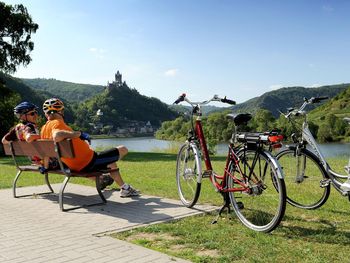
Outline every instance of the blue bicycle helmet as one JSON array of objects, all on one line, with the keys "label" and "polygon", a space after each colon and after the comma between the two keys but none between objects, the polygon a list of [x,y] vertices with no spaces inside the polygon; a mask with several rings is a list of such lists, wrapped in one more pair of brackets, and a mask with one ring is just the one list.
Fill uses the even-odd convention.
[{"label": "blue bicycle helmet", "polygon": [[26,101],[22,102],[14,107],[14,113],[20,115],[27,114],[25,113],[32,111],[32,110],[36,110],[39,108],[36,105]]}]

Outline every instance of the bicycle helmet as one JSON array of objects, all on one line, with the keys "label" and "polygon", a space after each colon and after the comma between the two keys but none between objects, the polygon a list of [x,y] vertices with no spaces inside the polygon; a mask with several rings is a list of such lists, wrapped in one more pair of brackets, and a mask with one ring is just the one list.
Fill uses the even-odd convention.
[{"label": "bicycle helmet", "polygon": [[60,99],[56,98],[50,98],[52,99],[47,99],[43,104],[43,110],[45,114],[52,113],[56,113],[63,110],[64,109],[64,105],[62,101]]},{"label": "bicycle helmet", "polygon": [[37,110],[39,108],[36,105],[26,101],[22,102],[13,108],[14,112],[17,116],[19,116],[25,114],[33,110]]}]

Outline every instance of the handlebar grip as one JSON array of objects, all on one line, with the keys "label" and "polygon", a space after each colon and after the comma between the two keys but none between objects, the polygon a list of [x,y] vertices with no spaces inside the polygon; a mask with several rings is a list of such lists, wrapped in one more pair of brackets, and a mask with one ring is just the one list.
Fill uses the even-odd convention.
[{"label": "handlebar grip", "polygon": [[179,98],[172,104],[179,104],[180,102],[184,101],[184,99],[186,95],[184,92],[183,94],[179,96]]},{"label": "handlebar grip", "polygon": [[226,98],[226,95],[222,100],[221,98],[221,102],[226,103],[232,105],[236,105],[236,102],[232,100]]},{"label": "handlebar grip", "polygon": [[323,97],[317,97],[313,99],[312,103],[318,103],[322,101],[323,100],[329,99],[330,98],[325,96]]}]

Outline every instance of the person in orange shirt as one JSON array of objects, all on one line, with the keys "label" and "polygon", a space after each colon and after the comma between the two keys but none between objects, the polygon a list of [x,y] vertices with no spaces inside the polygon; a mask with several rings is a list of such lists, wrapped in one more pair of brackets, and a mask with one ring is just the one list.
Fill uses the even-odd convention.
[{"label": "person in orange shirt", "polygon": [[108,178],[104,178],[105,186],[112,184],[114,180],[121,188],[121,197],[127,197],[138,196],[140,192],[132,187],[132,186],[124,182],[117,168],[116,162],[127,154],[128,150],[125,146],[121,146],[101,152],[94,152],[89,146],[86,141],[90,141],[90,137],[87,133],[79,131],[73,131],[64,121],[64,104],[59,98],[52,98],[45,101],[43,105],[43,110],[48,121],[46,123],[41,129],[40,135],[42,139],[52,139],[57,142],[67,139],[72,139],[73,146],[75,154],[75,158],[62,158],[62,160],[67,167],[74,171],[84,171],[88,172],[97,169],[107,169],[105,168],[117,169],[116,171],[110,173],[110,181]]}]

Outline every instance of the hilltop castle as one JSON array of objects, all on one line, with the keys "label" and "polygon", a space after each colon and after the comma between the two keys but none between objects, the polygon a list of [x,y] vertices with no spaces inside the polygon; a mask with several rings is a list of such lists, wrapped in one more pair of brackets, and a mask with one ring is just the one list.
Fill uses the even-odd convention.
[{"label": "hilltop castle", "polygon": [[107,85],[107,87],[109,90],[113,88],[114,87],[116,87],[127,86],[125,80],[123,83],[122,79],[122,75],[119,71],[119,69],[115,75],[115,79],[112,83],[108,82]]}]

